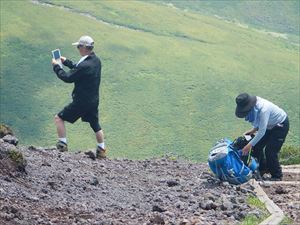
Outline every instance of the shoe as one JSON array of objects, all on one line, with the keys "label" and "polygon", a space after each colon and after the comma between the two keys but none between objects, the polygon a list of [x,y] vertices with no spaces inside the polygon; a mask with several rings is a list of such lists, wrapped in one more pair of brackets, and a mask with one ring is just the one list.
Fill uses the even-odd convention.
[{"label": "shoe", "polygon": [[58,141],[56,145],[56,147],[60,152],[64,152],[68,151],[68,149],[67,144],[62,141]]},{"label": "shoe", "polygon": [[102,149],[102,148],[98,146],[96,150],[96,158],[101,159],[105,159],[106,157],[106,149]]},{"label": "shoe", "polygon": [[259,170],[260,175],[262,178],[265,174],[269,174],[269,172],[266,168],[266,170]]}]

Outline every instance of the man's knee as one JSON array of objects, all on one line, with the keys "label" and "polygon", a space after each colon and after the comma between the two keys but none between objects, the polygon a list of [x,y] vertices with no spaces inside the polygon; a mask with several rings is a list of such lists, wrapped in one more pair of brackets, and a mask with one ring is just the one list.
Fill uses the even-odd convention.
[{"label": "man's knee", "polygon": [[96,133],[102,130],[102,129],[98,121],[93,121],[89,123],[91,128],[92,128],[95,133]]},{"label": "man's knee", "polygon": [[54,117],[54,119],[55,123],[59,123],[64,121],[56,114]]}]

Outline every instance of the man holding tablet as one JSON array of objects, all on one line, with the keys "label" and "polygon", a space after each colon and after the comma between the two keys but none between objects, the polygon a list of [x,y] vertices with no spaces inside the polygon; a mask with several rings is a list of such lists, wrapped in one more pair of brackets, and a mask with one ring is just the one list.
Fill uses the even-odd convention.
[{"label": "man holding tablet", "polygon": [[95,54],[93,51],[94,46],[94,42],[92,38],[88,36],[82,36],[79,41],[72,44],[76,46],[82,58],[75,64],[71,61],[61,56],[60,59],[63,64],[64,65],[71,69],[67,72],[60,66],[58,61],[54,58],[52,59],[53,69],[59,79],[67,83],[74,83],[74,88],[72,94],[73,101],[55,116],[55,123],[57,128],[58,138],[59,139],[56,145],[60,151],[68,151],[67,144],[66,131],[64,121],[73,123],[80,118],[83,122],[88,122],[95,133],[97,142],[96,157],[101,159],[106,157],[103,132],[99,123],[98,115],[99,95],[99,89],[101,78],[101,61]]}]

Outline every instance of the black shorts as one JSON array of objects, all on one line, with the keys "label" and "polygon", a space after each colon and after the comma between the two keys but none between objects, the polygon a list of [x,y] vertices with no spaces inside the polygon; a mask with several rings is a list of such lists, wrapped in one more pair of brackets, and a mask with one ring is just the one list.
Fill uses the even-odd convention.
[{"label": "black shorts", "polygon": [[73,123],[79,119],[80,118],[83,120],[81,121],[92,123],[98,123],[99,119],[98,118],[98,105],[87,105],[85,106],[76,104],[76,103],[73,102],[68,105],[61,111],[57,114],[61,119],[68,122]]}]

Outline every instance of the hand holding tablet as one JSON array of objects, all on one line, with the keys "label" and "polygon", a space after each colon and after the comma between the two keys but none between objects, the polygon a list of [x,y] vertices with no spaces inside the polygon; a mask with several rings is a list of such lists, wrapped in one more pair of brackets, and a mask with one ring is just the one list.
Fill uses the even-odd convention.
[{"label": "hand holding tablet", "polygon": [[54,50],[52,52],[52,57],[56,62],[57,60],[57,62],[60,66],[62,69],[62,63],[60,50],[58,49]]}]

